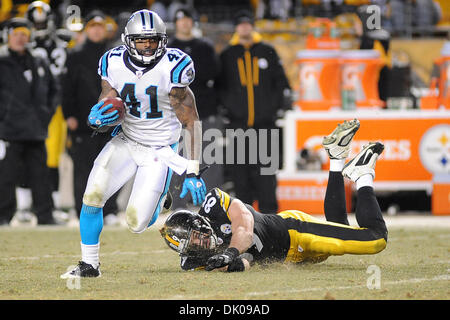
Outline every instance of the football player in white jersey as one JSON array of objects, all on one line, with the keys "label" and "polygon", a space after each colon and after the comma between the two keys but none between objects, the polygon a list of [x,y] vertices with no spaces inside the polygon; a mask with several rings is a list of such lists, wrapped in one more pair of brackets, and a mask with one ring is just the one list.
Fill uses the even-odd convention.
[{"label": "football player in white jersey", "polygon": [[[194,95],[188,86],[194,80],[195,70],[191,57],[177,49],[166,48],[167,40],[165,24],[156,13],[148,10],[139,10],[131,15],[122,34],[123,45],[109,50],[100,59],[98,72],[102,79],[102,91],[97,104],[92,107],[88,120],[90,126],[96,130],[102,131],[117,123],[118,115],[117,110],[106,114],[112,105],[103,106],[102,98],[119,96],[126,104],[126,114],[120,125],[114,128],[113,137],[96,158],[88,180],[83,199],[83,206],[80,214],[81,260],[75,268],[62,275],[61,278],[87,277],[97,277],[101,275],[99,265],[99,239],[103,224],[103,215],[102,208],[107,200],[129,180],[135,175],[132,191],[126,210],[126,219],[129,229],[135,233],[141,233],[155,222],[164,203],[173,171],[180,175],[187,172],[180,197],[183,197],[190,191],[194,205],[202,204],[206,194],[205,184],[199,173],[199,162],[201,150],[201,124],[198,119]],[[178,155],[177,149],[182,127],[187,130],[186,139],[187,159]]]}]

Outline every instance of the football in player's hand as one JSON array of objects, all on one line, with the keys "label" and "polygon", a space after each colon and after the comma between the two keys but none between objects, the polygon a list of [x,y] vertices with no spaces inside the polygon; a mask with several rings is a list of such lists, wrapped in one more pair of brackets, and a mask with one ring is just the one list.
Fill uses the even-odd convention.
[{"label": "football in player's hand", "polygon": [[119,117],[117,121],[113,123],[109,124],[109,126],[114,126],[121,122],[123,119],[125,115],[125,105],[122,100],[122,99],[118,97],[113,97],[115,98],[105,98],[103,99],[104,103],[102,107],[101,106],[101,110],[110,104],[112,104],[112,107],[103,114],[107,114],[112,112],[117,109],[119,116]]}]

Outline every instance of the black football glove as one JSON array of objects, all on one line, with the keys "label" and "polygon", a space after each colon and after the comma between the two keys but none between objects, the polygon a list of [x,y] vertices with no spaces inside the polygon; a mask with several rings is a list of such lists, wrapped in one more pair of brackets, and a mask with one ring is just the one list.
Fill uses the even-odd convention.
[{"label": "black football glove", "polygon": [[205,269],[206,271],[210,271],[215,269],[224,267],[230,264],[233,260],[239,256],[239,250],[233,247],[228,247],[223,253],[214,255],[207,260],[207,263]]},{"label": "black football glove", "polygon": [[245,265],[242,258],[239,256],[236,258],[228,265],[227,272],[240,272],[245,271]]}]

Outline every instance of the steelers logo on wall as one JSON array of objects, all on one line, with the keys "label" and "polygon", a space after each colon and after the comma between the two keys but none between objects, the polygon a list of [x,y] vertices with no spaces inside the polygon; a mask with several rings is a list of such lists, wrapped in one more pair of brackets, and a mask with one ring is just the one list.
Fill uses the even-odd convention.
[{"label": "steelers logo on wall", "polygon": [[450,173],[450,125],[443,124],[432,127],[424,134],[420,142],[419,151],[421,161],[424,166],[429,172],[434,174],[441,173]]}]

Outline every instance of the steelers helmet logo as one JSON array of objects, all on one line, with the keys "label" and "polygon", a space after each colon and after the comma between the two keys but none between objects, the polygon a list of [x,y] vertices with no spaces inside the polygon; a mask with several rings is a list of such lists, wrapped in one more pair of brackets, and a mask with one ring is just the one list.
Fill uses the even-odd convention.
[{"label": "steelers helmet logo", "polygon": [[419,149],[420,159],[425,168],[432,174],[445,173],[450,173],[450,125],[443,124],[431,127],[428,131],[427,130],[421,139]]},{"label": "steelers helmet logo", "polygon": [[231,225],[229,224],[222,224],[220,227],[221,232],[225,234],[230,234],[232,232]]}]

